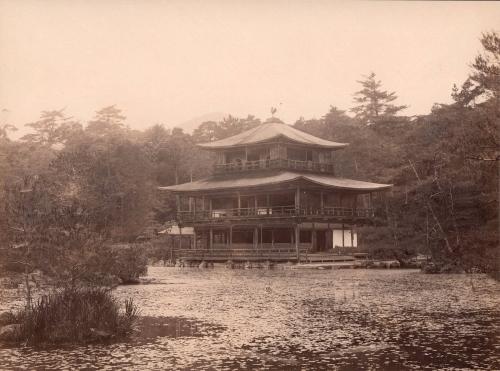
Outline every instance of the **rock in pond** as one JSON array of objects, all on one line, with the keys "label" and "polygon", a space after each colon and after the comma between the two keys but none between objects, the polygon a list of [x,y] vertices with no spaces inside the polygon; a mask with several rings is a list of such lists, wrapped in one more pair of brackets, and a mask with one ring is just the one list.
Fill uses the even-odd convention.
[{"label": "rock in pond", "polygon": [[19,336],[21,332],[21,325],[19,324],[10,324],[0,328],[0,341],[16,341]]},{"label": "rock in pond", "polygon": [[109,333],[109,332],[92,328],[90,329],[93,337],[96,341],[103,341],[111,339],[113,336],[113,334]]}]

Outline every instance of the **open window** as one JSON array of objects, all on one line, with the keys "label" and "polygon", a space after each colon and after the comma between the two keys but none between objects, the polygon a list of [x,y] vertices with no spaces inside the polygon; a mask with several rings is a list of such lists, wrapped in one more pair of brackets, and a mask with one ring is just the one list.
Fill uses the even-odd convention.
[{"label": "open window", "polygon": [[293,147],[287,149],[287,153],[288,157],[289,160],[302,161],[313,161],[313,151],[311,150],[299,148],[293,148]]}]

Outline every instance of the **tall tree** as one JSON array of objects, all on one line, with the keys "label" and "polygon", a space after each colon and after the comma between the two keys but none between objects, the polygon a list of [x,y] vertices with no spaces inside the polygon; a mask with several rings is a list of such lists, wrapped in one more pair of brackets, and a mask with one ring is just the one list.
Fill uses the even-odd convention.
[{"label": "tall tree", "polygon": [[93,135],[100,137],[103,137],[108,135],[117,134],[123,130],[127,128],[124,122],[126,118],[122,113],[123,112],[114,105],[103,108],[96,112],[94,119],[89,122],[85,130]]},{"label": "tall tree", "polygon": [[60,145],[64,144],[72,134],[73,132],[82,130],[81,125],[71,117],[66,116],[63,109],[59,110],[43,111],[39,119],[40,120],[24,125],[31,128],[35,132],[24,135],[20,140],[49,147]]},{"label": "tall tree", "polygon": [[362,85],[362,89],[358,91],[354,94],[354,102],[359,104],[350,110],[355,113],[357,119],[361,120],[364,124],[371,124],[375,123],[381,118],[394,116],[400,111],[408,107],[405,105],[396,105],[391,103],[398,98],[395,92],[389,92],[381,89],[382,85],[381,81],[376,79],[376,74],[372,72],[363,80],[357,81]]},{"label": "tall tree", "polygon": [[9,131],[17,131],[17,128],[14,126],[10,124],[0,124],[0,140],[8,140],[9,138]]},{"label": "tall tree", "polygon": [[482,34],[481,42],[484,49],[483,53],[478,55],[475,59],[472,65],[473,71],[470,78],[480,86],[483,92],[494,98],[498,108],[498,101],[500,98],[500,36],[495,32],[490,32]]}]

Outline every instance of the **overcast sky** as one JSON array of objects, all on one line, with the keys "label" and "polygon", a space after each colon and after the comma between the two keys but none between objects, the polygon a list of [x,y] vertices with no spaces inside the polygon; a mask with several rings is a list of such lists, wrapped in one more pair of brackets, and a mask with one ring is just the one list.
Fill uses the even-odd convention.
[{"label": "overcast sky", "polygon": [[178,1],[98,0],[92,1],[64,0],[0,0],[0,100],[1,120],[20,126],[37,118],[42,110],[66,108],[66,112],[83,121],[89,120],[97,109],[113,104],[124,110],[130,127],[144,128],[157,122],[170,127],[207,113],[220,112],[241,116],[253,114],[261,118],[268,118],[270,106],[279,106],[278,116],[290,124],[301,116],[306,118],[321,117],[333,105],[346,109],[352,107],[352,96],[362,75],[374,71],[388,90],[397,92],[400,104],[408,104],[407,115],[428,113],[434,102],[449,102],[452,83],[461,83],[467,76],[470,63],[481,48],[479,40],[481,32],[500,28],[500,4],[493,2],[345,2],[323,1]]}]

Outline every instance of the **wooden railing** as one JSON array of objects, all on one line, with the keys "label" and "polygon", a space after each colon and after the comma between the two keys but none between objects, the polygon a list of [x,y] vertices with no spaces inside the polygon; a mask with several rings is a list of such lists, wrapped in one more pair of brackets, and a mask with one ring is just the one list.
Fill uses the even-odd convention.
[{"label": "wooden railing", "polygon": [[[286,243],[281,244],[263,244],[264,246],[251,247],[243,248],[234,246],[231,248],[214,248],[210,249],[206,248],[176,250],[175,253],[176,257],[185,260],[220,260],[218,261],[237,260],[241,261],[250,260],[295,260],[299,257],[297,254],[297,249],[294,244]],[[299,250],[299,255],[307,253],[307,246],[300,245]],[[247,244],[248,246],[252,246],[251,244]]]},{"label": "wooden railing", "polygon": [[330,163],[323,163],[317,162],[286,159],[267,159],[265,160],[245,161],[228,163],[226,164],[215,164],[215,174],[220,174],[267,169],[289,169],[305,171],[310,171],[334,174],[334,165]]},{"label": "wooden railing", "polygon": [[308,208],[297,208],[294,206],[274,206],[270,207],[244,208],[218,209],[214,209],[210,211],[178,211],[178,218],[183,222],[235,219],[254,219],[281,218],[307,216],[316,216],[366,218],[370,218],[374,216],[373,209],[360,208],[338,207]]}]

